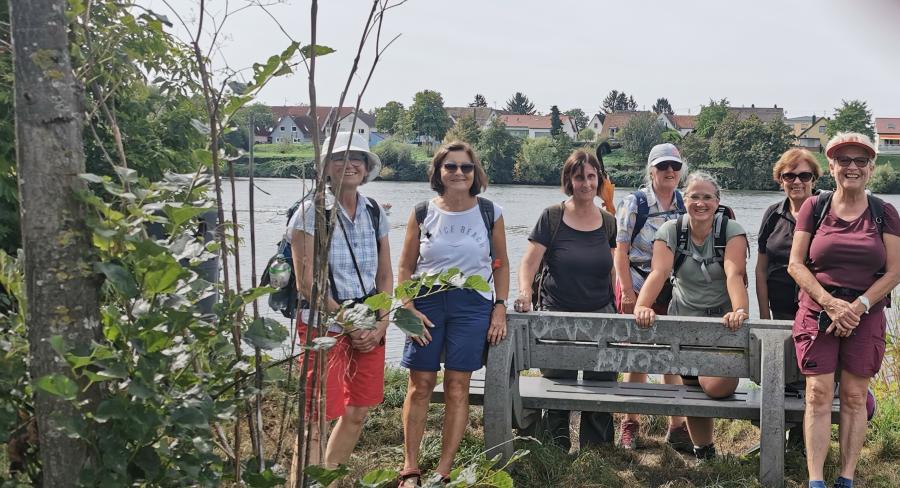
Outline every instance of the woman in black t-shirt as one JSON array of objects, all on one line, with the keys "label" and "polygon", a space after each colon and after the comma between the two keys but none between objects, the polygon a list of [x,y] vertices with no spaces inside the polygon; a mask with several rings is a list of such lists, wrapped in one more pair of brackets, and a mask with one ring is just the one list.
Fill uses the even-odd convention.
[{"label": "woman in black t-shirt", "polygon": [[[601,195],[603,186],[608,184],[601,171],[599,162],[594,155],[582,150],[575,150],[564,163],[561,178],[562,190],[571,197],[564,202],[545,209],[529,237],[529,242],[519,268],[519,293],[514,305],[516,311],[527,312],[532,308],[532,282],[542,261],[547,268],[542,281],[539,305],[541,309],[555,311],[615,313],[612,286],[614,280],[612,250],[616,245],[615,240],[616,230],[614,216],[594,205],[594,198]],[[581,414],[580,443],[582,447],[612,443],[614,435],[612,414],[597,412],[585,412]],[[569,436],[569,410],[549,410],[543,413],[542,425],[549,431],[554,442],[565,450],[569,449],[571,442]],[[615,381],[617,373],[584,371],[584,380]],[[542,369],[543,376],[550,378],[577,378],[577,371]]]},{"label": "woman in black t-shirt", "polygon": [[755,272],[756,276],[756,290],[761,319],[793,320],[797,310],[797,285],[787,272],[787,268],[796,222],[795,218],[803,202],[812,195],[816,180],[821,176],[822,172],[813,155],[805,149],[794,148],[785,152],[773,167],[773,179],[780,185],[786,196],[784,200],[771,205],[764,213],[758,237],[759,250]]}]

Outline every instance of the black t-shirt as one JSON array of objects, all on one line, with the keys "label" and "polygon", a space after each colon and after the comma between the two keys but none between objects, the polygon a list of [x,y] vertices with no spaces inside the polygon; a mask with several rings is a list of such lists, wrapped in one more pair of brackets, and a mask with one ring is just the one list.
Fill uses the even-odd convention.
[{"label": "black t-shirt", "polygon": [[[767,255],[768,261],[768,282],[793,285],[795,283],[788,273],[787,269],[796,223],[789,209],[789,203],[787,199],[783,201],[772,205],[764,212],[758,237],[759,253]],[[771,233],[767,234],[766,229],[770,220],[775,218]]]},{"label": "black t-shirt", "polygon": [[610,249],[616,247],[614,230],[609,236],[602,226],[592,231],[578,231],[561,222],[551,248],[551,231],[548,212],[544,211],[528,239],[541,244],[548,248],[544,257],[549,269],[549,274],[544,280],[544,287],[542,293],[542,306],[556,310],[578,312],[589,312],[602,308],[612,301],[612,291],[610,273],[613,265]]}]

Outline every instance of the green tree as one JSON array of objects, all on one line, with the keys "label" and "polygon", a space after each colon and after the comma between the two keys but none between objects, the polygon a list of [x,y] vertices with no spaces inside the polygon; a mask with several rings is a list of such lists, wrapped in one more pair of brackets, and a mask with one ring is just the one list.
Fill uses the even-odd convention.
[{"label": "green tree", "polygon": [[414,130],[417,135],[430,137],[438,141],[442,140],[444,136],[450,127],[451,121],[444,108],[444,102],[440,93],[432,90],[424,90],[415,94],[413,104],[410,106],[409,111]]},{"label": "green tree", "polygon": [[513,181],[513,171],[518,153],[522,143],[517,137],[513,136],[506,131],[506,125],[498,119],[494,119],[488,127],[482,131],[481,136],[476,148],[487,173],[490,181],[496,183],[509,183]]},{"label": "green tree", "polygon": [[520,92],[516,92],[506,103],[506,110],[513,114],[528,115],[532,115],[536,113],[533,103],[529,100],[527,96]]},{"label": "green tree", "polygon": [[572,142],[566,135],[554,137],[546,137],[526,139],[523,143],[521,150],[521,155],[515,169],[516,180],[522,183],[541,184],[558,184],[562,166],[572,150]]},{"label": "green tree", "polygon": [[868,107],[866,102],[861,100],[852,100],[850,101],[842,100],[842,106],[835,109],[834,118],[828,123],[826,132],[828,137],[832,137],[838,132],[856,132],[865,134],[871,138],[875,137],[874,127],[872,121],[872,114]]},{"label": "green tree", "polygon": [[456,140],[462,141],[474,146],[478,143],[481,132],[474,118],[471,114],[467,114],[459,118],[455,126],[450,129],[445,136],[444,141],[449,142]]},{"label": "green tree", "polygon": [[562,131],[562,122],[560,116],[560,112],[557,106],[553,105],[551,108],[551,135],[555,136],[559,135]]},{"label": "green tree", "polygon": [[375,110],[376,128],[378,131],[393,134],[397,131],[400,122],[405,112],[404,106],[399,102],[393,101],[389,101],[386,105]]},{"label": "green tree", "polygon": [[877,166],[869,183],[869,186],[872,191],[878,193],[900,193],[900,171],[895,170],[890,163],[884,163]]},{"label": "green tree", "polygon": [[[0,244],[0,248],[13,256],[21,244],[16,166],[13,102],[13,75],[12,56],[8,54],[0,57]],[[0,0],[0,25],[9,25],[9,8],[6,0]],[[10,46],[9,29],[0,29],[0,44]]]},{"label": "green tree", "polygon": [[695,125],[695,129],[694,133],[702,137],[710,138],[715,134],[718,127],[727,116],[729,103],[727,99],[724,98],[717,102],[711,99],[709,105],[702,106]]},{"label": "green tree", "polygon": [[486,100],[484,96],[480,94],[476,94],[473,102],[469,104],[469,107],[487,107],[487,104]]},{"label": "green tree", "polygon": [[630,96],[623,92],[613,89],[609,93],[604,100],[601,107],[606,114],[611,113],[627,111],[633,111],[637,109],[637,104],[632,96]]},{"label": "green tree", "polygon": [[580,141],[593,141],[596,137],[596,133],[590,128],[587,127],[580,130],[577,135],[577,139]]},{"label": "green tree", "polygon": [[375,146],[373,150],[380,158],[385,167],[393,174],[394,178],[403,181],[426,181],[427,161],[416,161],[413,153],[415,146],[392,137],[382,141]]},{"label": "green tree", "polygon": [[248,129],[252,120],[254,128],[262,128],[267,129],[272,127],[276,123],[274,114],[269,106],[259,103],[255,103],[244,107],[236,111],[234,115],[231,119],[231,129],[225,136],[226,141],[236,147],[249,150],[249,138]]},{"label": "green tree", "polygon": [[582,109],[578,108],[574,108],[564,112],[564,114],[569,116],[573,118],[575,125],[576,131],[580,131],[585,128],[586,128],[590,120],[586,115]]},{"label": "green tree", "polygon": [[622,130],[621,140],[623,149],[637,162],[645,161],[653,146],[660,143],[664,127],[658,123],[657,117],[651,113],[642,113],[632,117]]},{"label": "green tree", "polygon": [[690,133],[682,138],[677,145],[682,156],[692,168],[697,169],[703,168],[710,163],[709,148],[709,140],[694,133]]},{"label": "green tree", "polygon": [[734,185],[742,189],[772,189],[776,187],[771,179],[771,167],[783,152],[790,148],[794,138],[790,128],[779,119],[764,124],[755,114],[740,122],[735,115],[729,115],[722,121],[710,142],[710,158],[716,162],[726,163],[732,168]]},{"label": "green tree", "polygon": [[656,102],[652,108],[653,112],[660,114],[674,114],[674,111],[670,103],[667,98],[658,98]]}]

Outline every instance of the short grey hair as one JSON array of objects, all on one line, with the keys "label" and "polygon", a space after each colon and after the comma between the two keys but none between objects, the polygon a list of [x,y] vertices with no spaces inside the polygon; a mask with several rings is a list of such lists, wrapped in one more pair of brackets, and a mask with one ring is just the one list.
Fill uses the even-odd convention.
[{"label": "short grey hair", "polygon": [[[656,167],[654,166],[647,165],[643,178],[643,182],[644,186],[648,188],[653,189],[652,182],[652,169]],[[680,172],[680,182],[684,182],[687,174],[689,170],[689,166],[687,161],[683,161],[682,168]]]},{"label": "short grey hair", "polygon": [[720,186],[715,177],[711,174],[702,170],[698,170],[688,175],[685,180],[684,187],[685,190],[692,184],[696,182],[706,182],[711,184],[715,189],[715,194],[717,198],[721,198]]}]

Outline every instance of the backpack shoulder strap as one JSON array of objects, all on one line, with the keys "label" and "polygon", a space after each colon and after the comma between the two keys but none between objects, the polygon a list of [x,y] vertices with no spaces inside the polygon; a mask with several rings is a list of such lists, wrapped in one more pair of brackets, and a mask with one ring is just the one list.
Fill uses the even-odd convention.
[{"label": "backpack shoulder strap", "polygon": [[884,234],[884,201],[876,196],[869,194],[867,196],[870,213],[880,234]]},{"label": "backpack shoulder strap", "polygon": [[376,200],[370,197],[366,197],[370,205],[366,207],[370,216],[370,220],[375,234],[376,240],[377,251],[381,252],[380,251],[381,245],[378,235],[380,227],[381,217],[381,212],[380,207]]},{"label": "backpack shoulder strap", "polygon": [[723,262],[724,260],[725,249],[727,244],[727,227],[730,219],[727,211],[722,212],[717,214],[714,221],[714,248],[716,256],[716,261]]},{"label": "backpack shoulder strap", "polygon": [[673,264],[672,276],[674,277],[683,263],[687,255],[688,249],[689,229],[688,222],[685,218],[685,215],[680,215],[676,221],[677,241],[675,252],[675,260]]},{"label": "backpack shoulder strap", "polygon": [[813,218],[814,226],[812,230],[813,237],[824,220],[827,215],[833,195],[833,191],[822,190],[816,197],[813,209]]},{"label": "backpack shoulder strap", "polygon": [[424,221],[427,214],[427,210],[429,202],[427,200],[419,202],[415,205],[415,216],[417,224],[422,225]]},{"label": "backpack shoulder strap", "polygon": [[767,218],[757,239],[761,246],[765,247],[769,238],[774,230],[774,229],[781,217],[780,211],[776,208]]},{"label": "backpack shoulder strap", "polygon": [[492,270],[494,266],[495,256],[494,246],[492,238],[492,233],[495,219],[494,212],[494,206],[493,202],[485,198],[477,197],[476,196],[482,218],[487,231]]},{"label": "backpack shoulder strap", "polygon": [[561,225],[565,208],[565,202],[561,202],[560,204],[551,206],[546,209],[548,213],[550,229],[550,246],[552,246]]},{"label": "backpack shoulder strap", "polygon": [[617,231],[617,226],[615,217],[610,213],[600,208],[602,219],[602,227],[608,239],[615,239],[615,235]]},{"label": "backpack shoulder strap", "polygon": [[638,190],[633,193],[637,206],[637,210],[635,222],[631,238],[631,243],[633,243],[647,221],[649,214],[649,206],[646,194],[642,190]]},{"label": "backpack shoulder strap", "polygon": [[675,190],[675,194],[676,208],[679,213],[686,213],[686,207],[684,203],[683,197],[680,191]]}]

